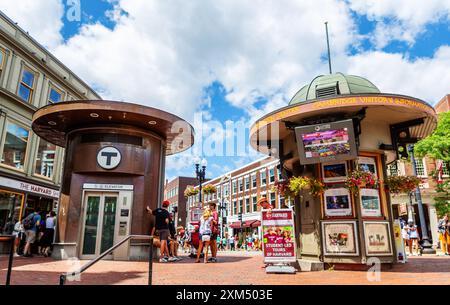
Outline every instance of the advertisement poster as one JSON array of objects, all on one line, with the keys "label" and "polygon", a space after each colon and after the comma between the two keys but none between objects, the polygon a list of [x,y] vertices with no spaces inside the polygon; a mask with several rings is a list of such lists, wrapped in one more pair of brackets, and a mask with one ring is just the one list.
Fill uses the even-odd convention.
[{"label": "advertisement poster", "polygon": [[325,216],[347,216],[352,215],[352,209],[349,190],[345,188],[335,188],[333,189],[328,189],[324,192],[325,210]]},{"label": "advertisement poster", "polygon": [[274,209],[272,210],[262,210],[263,249],[264,261],[266,263],[281,263],[296,262],[296,245],[295,240],[294,217],[293,211],[290,209]]},{"label": "advertisement poster", "polygon": [[367,256],[372,255],[378,256],[383,255],[392,255],[392,251],[390,238],[389,233],[389,222],[364,222],[364,232],[366,248],[366,252]]},{"label": "advertisement poster", "polygon": [[322,222],[322,230],[323,240],[324,254],[334,256],[359,256],[359,248],[357,243],[356,234],[356,221],[343,221],[341,222]]},{"label": "advertisement poster", "polygon": [[361,189],[360,191],[361,213],[363,217],[377,217],[382,216],[381,211],[380,199],[379,192],[377,189]]},{"label": "advertisement poster", "polygon": [[347,167],[346,162],[340,162],[338,163],[322,164],[322,173],[323,181],[327,183],[332,182],[338,182],[345,181],[347,177]]},{"label": "advertisement poster", "polygon": [[376,162],[374,158],[368,157],[358,157],[358,168],[360,171],[364,171],[369,172],[373,174],[377,177],[378,177],[376,167]]}]

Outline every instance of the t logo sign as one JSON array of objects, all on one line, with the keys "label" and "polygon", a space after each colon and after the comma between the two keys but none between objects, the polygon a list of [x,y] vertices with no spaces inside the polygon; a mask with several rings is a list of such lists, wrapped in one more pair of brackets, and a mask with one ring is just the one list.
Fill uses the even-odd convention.
[{"label": "t logo sign", "polygon": [[117,167],[120,164],[121,160],[121,155],[119,150],[114,147],[109,146],[111,147],[105,147],[100,150],[97,155],[97,164],[104,169],[113,169]]}]

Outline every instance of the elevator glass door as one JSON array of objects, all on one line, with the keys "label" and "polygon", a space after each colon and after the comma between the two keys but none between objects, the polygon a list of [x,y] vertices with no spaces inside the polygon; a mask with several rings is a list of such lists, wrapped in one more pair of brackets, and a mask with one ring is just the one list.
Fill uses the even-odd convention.
[{"label": "elevator glass door", "polygon": [[116,222],[116,212],[118,200],[118,194],[114,193],[104,193],[90,192],[85,194],[85,210],[83,236],[83,242],[81,254],[82,258],[89,259],[94,258],[113,246],[114,242],[114,237]]}]

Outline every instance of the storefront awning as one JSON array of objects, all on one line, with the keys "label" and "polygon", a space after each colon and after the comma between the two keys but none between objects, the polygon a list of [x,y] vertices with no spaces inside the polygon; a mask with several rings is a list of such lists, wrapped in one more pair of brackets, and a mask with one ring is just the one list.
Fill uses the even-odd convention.
[{"label": "storefront awning", "polygon": [[[261,225],[261,222],[258,220],[248,220],[242,222],[242,228],[257,227]],[[229,225],[230,228],[237,229],[241,228],[241,222],[234,222]]]}]

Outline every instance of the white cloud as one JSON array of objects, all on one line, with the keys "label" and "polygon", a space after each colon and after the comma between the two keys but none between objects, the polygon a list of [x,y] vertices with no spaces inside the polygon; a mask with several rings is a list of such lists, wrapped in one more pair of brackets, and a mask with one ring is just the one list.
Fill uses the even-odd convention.
[{"label": "white cloud", "polygon": [[50,49],[58,45],[62,42],[62,38],[60,31],[63,25],[62,19],[64,14],[64,7],[61,0],[46,0],[42,1],[32,0],[22,0],[18,1],[4,0],[0,0],[0,10],[15,22],[17,22],[19,26],[44,46]]},{"label": "white cloud", "polygon": [[450,92],[450,75],[447,70],[450,65],[450,46],[442,46],[436,52],[432,58],[420,58],[415,60],[411,60],[401,54],[391,54],[383,52],[373,52],[356,55],[348,58],[348,72],[352,74],[363,76],[372,81],[382,92],[403,94],[423,99],[429,103],[434,104],[444,96]]},{"label": "white cloud", "polygon": [[423,33],[427,25],[450,20],[450,1],[434,0],[398,0],[394,1],[390,0],[347,0],[351,9],[361,15],[366,15],[369,20],[377,22],[375,30],[370,39],[379,50],[384,47],[393,40],[404,41],[411,45],[415,43],[417,36]]}]

